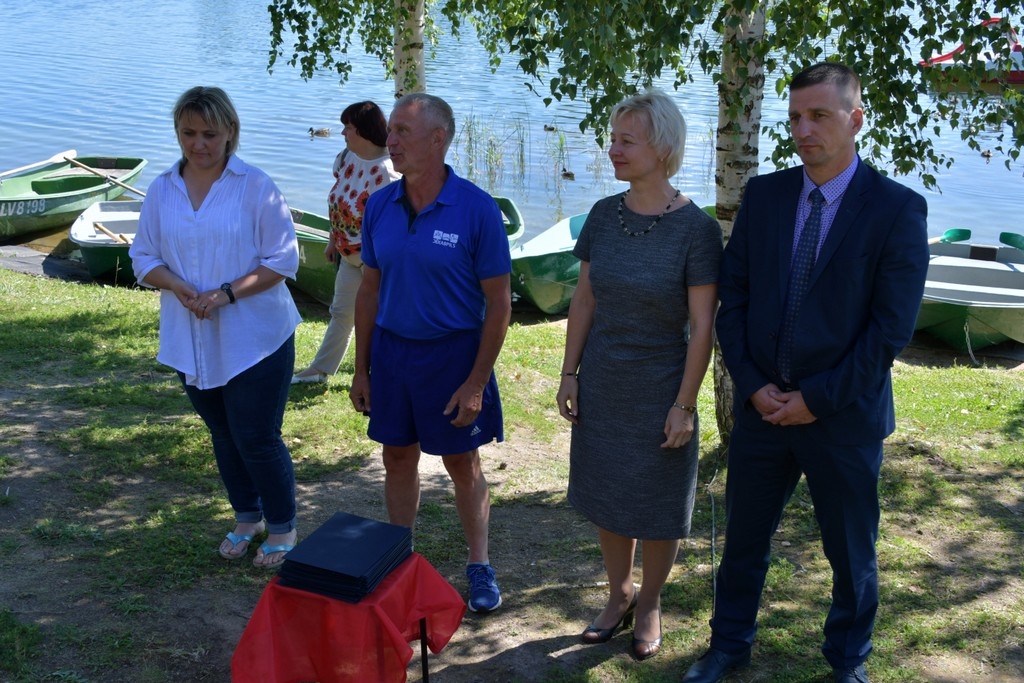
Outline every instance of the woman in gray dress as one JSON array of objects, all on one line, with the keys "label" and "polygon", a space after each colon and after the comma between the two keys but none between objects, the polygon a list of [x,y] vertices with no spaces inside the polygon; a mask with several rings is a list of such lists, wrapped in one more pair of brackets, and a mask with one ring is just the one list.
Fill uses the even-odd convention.
[{"label": "woman in gray dress", "polygon": [[[608,604],[581,635],[585,643],[603,643],[635,621],[630,652],[638,661],[654,656],[661,646],[660,592],[673,566],[681,539],[689,534],[696,482],[699,440],[696,399],[710,359],[722,236],[719,224],[672,186],[670,180],[680,168],[685,144],[685,123],[676,105],[662,92],[653,91],[622,101],[612,110],[609,154],[617,179],[630,183],[626,192],[599,200],[591,210],[573,252],[581,261],[579,281],[569,311],[562,375],[557,401],[561,415],[572,423],[568,496],[571,505],[597,526],[609,587]],[[641,589],[632,582],[637,538],[643,541]]]}]

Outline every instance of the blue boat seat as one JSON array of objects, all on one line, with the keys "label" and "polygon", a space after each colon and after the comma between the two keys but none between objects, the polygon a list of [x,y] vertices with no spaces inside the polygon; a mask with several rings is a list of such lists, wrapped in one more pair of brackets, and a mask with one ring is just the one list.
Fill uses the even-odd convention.
[{"label": "blue boat seat", "polygon": [[574,243],[578,238],[588,215],[589,214],[579,214],[571,217],[569,226],[571,239]]}]

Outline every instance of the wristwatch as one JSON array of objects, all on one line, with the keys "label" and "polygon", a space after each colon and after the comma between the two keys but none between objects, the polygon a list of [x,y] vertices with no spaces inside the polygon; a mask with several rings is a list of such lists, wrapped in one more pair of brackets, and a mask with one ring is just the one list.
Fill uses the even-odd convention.
[{"label": "wristwatch", "polygon": [[230,305],[236,303],[236,297],[229,282],[224,282],[220,287],[221,290],[225,292],[228,297]]}]

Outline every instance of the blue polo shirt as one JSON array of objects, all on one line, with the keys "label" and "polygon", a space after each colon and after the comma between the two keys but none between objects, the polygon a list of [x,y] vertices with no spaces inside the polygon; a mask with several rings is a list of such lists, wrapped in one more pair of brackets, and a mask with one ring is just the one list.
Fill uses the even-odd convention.
[{"label": "blue polo shirt", "polygon": [[367,266],[380,270],[381,276],[376,325],[402,337],[419,340],[436,339],[455,332],[481,329],[486,301],[479,281],[511,273],[511,257],[501,213],[493,197],[470,182],[457,176],[450,166],[446,166],[448,177],[436,200],[414,216],[405,194],[405,180],[394,182],[370,196],[365,209],[362,227],[362,259]]}]

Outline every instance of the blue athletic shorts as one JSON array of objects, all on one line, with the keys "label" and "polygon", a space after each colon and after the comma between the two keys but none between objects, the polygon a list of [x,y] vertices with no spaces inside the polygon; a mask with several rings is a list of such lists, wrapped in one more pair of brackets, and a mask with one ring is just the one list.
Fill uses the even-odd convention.
[{"label": "blue athletic shorts", "polygon": [[418,443],[422,452],[435,455],[450,455],[468,452],[492,441],[503,442],[503,418],[497,383],[493,372],[484,390],[481,411],[474,422],[465,427],[457,428],[451,425],[457,410],[446,416],[444,410],[452,396],[470,374],[481,341],[479,331],[458,332],[435,340],[409,340],[376,326],[372,339],[370,377],[372,406],[367,435],[373,440],[390,446],[407,446]]}]

